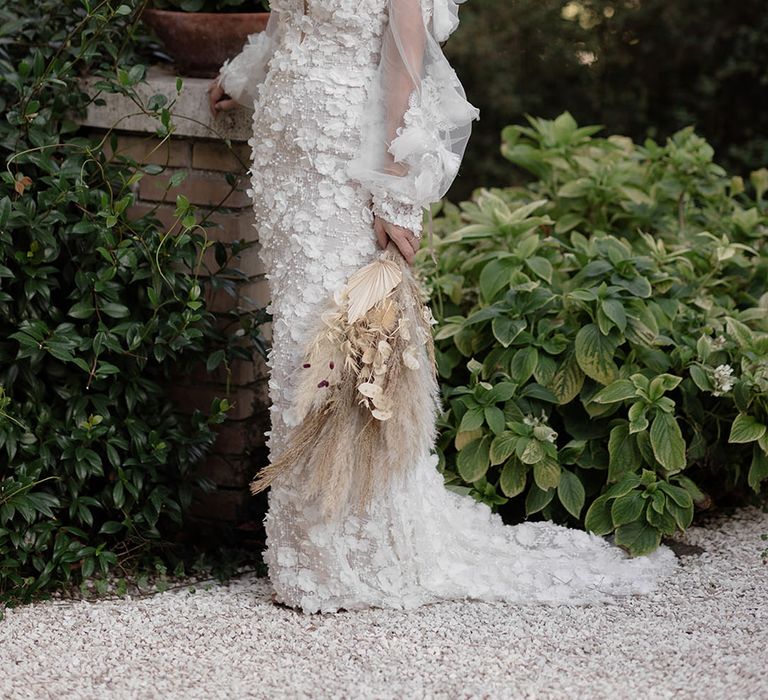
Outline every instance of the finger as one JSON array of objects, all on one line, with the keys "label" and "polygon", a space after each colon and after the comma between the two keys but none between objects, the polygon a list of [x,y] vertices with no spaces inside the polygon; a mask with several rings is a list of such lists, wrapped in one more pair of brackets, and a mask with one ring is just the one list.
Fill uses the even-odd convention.
[{"label": "finger", "polygon": [[385,250],[391,242],[397,245],[395,240],[392,236],[392,232],[393,228],[391,224],[385,220],[378,218],[378,220],[382,237],[382,246]]},{"label": "finger", "polygon": [[374,219],[374,226],[373,226],[376,238],[377,244],[380,248],[385,249],[388,241],[388,237],[383,225],[382,221],[376,216]]},{"label": "finger", "polygon": [[396,245],[408,263],[410,264],[414,255],[414,251],[412,246],[408,240],[407,235],[409,231],[403,227],[397,226],[388,222],[383,222],[386,231],[389,237]]},{"label": "finger", "polygon": [[[415,253],[411,244],[406,241],[404,246],[400,247],[404,257],[409,265],[413,264],[415,257]],[[406,248],[403,250],[403,247]]]},{"label": "finger", "polygon": [[226,99],[220,100],[216,102],[215,107],[217,111],[226,111],[231,110],[238,106],[238,104],[236,100],[230,98]]},{"label": "finger", "polygon": [[391,235],[403,256],[410,266],[414,260],[415,252],[411,244],[405,236],[400,232]]},{"label": "finger", "polygon": [[216,103],[224,96],[224,92],[222,87],[215,80],[209,87],[208,92],[208,97],[209,105],[211,112],[215,117],[216,114]]}]

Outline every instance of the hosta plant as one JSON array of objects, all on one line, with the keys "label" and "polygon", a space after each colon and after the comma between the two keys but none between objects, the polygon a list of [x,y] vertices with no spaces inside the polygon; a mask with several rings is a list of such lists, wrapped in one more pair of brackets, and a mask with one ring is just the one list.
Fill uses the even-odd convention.
[{"label": "hosta plant", "polygon": [[438,269],[426,271],[433,291],[439,369],[447,405],[440,446],[442,468],[449,486],[507,511],[584,525],[592,532],[615,535],[615,542],[637,555],[657,548],[661,537],[689,527],[697,504],[702,508],[733,493],[758,492],[768,475],[768,258],[766,254],[768,171],[753,172],[748,181],[727,174],[712,161],[712,149],[689,128],[662,143],[635,144],[623,137],[597,138],[598,127],[579,127],[568,113],[553,120],[531,119],[528,126],[510,126],[503,134],[502,154],[534,177],[527,186],[481,190],[459,207],[448,204],[438,221],[439,255]]}]

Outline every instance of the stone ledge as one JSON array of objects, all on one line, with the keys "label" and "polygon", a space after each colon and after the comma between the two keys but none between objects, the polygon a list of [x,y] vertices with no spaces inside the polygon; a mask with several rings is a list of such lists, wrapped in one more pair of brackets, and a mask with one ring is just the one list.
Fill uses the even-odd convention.
[{"label": "stone ledge", "polygon": [[[183,83],[181,92],[177,95],[176,88],[177,76],[170,70],[162,66],[151,66],[147,72],[146,81],[135,88],[144,102],[156,94],[163,94],[170,100],[177,99],[173,111],[174,135],[210,139],[229,139],[235,142],[246,142],[252,134],[252,111],[242,107],[221,114],[214,120],[208,108],[207,88],[210,83],[209,79],[182,77]],[[137,113],[137,107],[129,98],[116,94],[103,94],[99,96],[105,101],[105,105],[90,104],[85,117],[79,122],[84,126],[105,129],[114,128],[122,132],[155,133],[159,125],[156,119]],[[83,90],[90,95],[94,94],[92,87],[99,79],[95,77],[83,78]]]}]

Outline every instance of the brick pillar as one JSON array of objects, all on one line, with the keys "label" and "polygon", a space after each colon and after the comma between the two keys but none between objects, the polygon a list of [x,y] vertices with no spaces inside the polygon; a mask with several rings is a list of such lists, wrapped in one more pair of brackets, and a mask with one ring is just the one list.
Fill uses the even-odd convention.
[{"label": "brick pillar", "polygon": [[[173,226],[176,196],[182,194],[216,225],[206,229],[210,238],[227,243],[242,239],[253,241],[256,237],[250,200],[246,193],[250,148],[246,142],[250,135],[250,113],[243,108],[222,116],[212,123],[207,109],[205,80],[185,78],[182,93],[176,96],[174,119],[177,128],[172,138],[164,143],[154,135],[158,124],[144,116],[124,118],[136,109],[120,95],[103,95],[106,105],[92,106],[82,125],[100,132],[118,122],[116,151],[143,163],[164,166],[158,175],[145,175],[136,186],[136,201],[131,211],[136,217],[151,212],[167,227]],[[201,473],[213,480],[218,488],[212,493],[197,492],[190,514],[195,520],[224,523],[259,530],[265,499],[251,497],[247,483],[266,461],[265,432],[269,426],[267,383],[267,368],[262,357],[254,352],[254,361],[236,361],[228,376],[223,366],[210,373],[201,365],[186,382],[173,386],[171,393],[183,410],[200,409],[207,412],[214,397],[227,397],[233,405],[226,422],[218,428],[219,434],[212,454],[201,468]],[[258,243],[243,252],[233,263],[249,279],[238,283],[235,298],[223,290],[207,291],[207,307],[217,315],[224,326],[229,323],[227,313],[234,309],[247,310],[263,309],[269,301],[267,285],[258,257]],[[150,95],[160,92],[175,95],[175,76],[156,68],[149,72],[145,91]],[[206,252],[209,269],[217,270],[212,247]],[[270,323],[261,327],[266,340],[271,341]],[[174,175],[179,176],[186,174],[177,186],[168,187]],[[235,177],[235,189],[227,182]],[[230,393],[225,394],[229,378]]]}]

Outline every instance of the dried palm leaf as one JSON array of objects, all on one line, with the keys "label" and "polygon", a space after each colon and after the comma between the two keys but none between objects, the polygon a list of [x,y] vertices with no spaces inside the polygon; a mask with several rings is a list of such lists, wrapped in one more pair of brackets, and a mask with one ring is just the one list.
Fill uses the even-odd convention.
[{"label": "dried palm leaf", "polygon": [[386,297],[402,280],[402,272],[400,266],[392,260],[381,259],[365,266],[352,275],[349,279],[346,286],[347,308],[347,323],[355,323],[380,300]]}]

